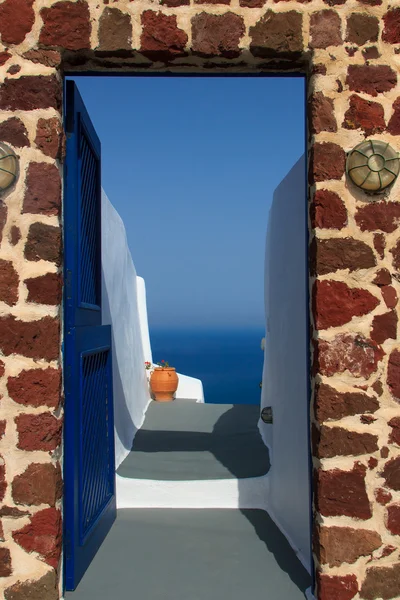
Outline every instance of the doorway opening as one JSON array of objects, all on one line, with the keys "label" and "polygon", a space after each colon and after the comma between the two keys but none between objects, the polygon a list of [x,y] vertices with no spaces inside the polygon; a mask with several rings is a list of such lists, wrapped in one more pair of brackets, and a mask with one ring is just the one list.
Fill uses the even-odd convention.
[{"label": "doorway opening", "polygon": [[[138,532],[167,550],[172,530],[179,533],[175,544],[183,552],[190,577],[173,576],[176,585],[168,584],[171,597],[180,597],[188,586],[197,586],[195,572],[203,570],[202,578],[215,571],[239,569],[230,584],[239,599],[250,582],[261,590],[266,581],[255,575],[268,553],[275,598],[303,597],[311,582],[299,559],[311,570],[310,529],[307,299],[304,79],[231,78],[132,79],[86,78],[67,82],[66,121],[67,125],[66,224],[76,196],[96,198],[92,207],[80,206],[80,247],[89,275],[102,285],[100,307],[102,327],[110,327],[116,448],[116,500],[120,516],[86,574],[67,579],[68,590],[77,587],[76,599],[113,593],[99,577],[106,561],[118,555],[125,577],[119,577],[120,591],[125,593],[131,576],[123,557],[135,556],[142,587],[151,580],[138,557],[146,545],[142,536],[136,549],[129,542]],[[144,364],[154,360],[174,362],[193,397],[177,389],[177,399],[169,405],[151,404]],[[256,558],[248,569],[237,551],[229,554],[230,536],[243,535]],[[291,346],[290,361],[297,363],[291,382],[296,388],[301,381],[301,400],[294,411],[292,386],[284,383],[288,342]],[[260,86],[272,82],[283,87],[277,103],[285,120],[274,118],[267,91]],[[96,170],[87,150],[97,133],[102,147]],[[76,118],[68,123],[71,99],[79,87],[86,110],[74,107]],[[130,100],[113,115],[110,111],[110,94]],[[264,424],[259,418],[262,406],[272,410],[274,424]],[[167,598],[164,588],[155,580],[149,596]],[[213,532],[226,541],[212,558]],[[66,452],[66,486],[75,474]],[[217,597],[231,588],[209,583]],[[75,236],[66,228],[66,256]],[[286,500],[290,481],[297,501]],[[77,557],[70,556],[68,568],[72,573]],[[79,184],[74,188],[70,175],[76,171]],[[103,194],[95,196],[100,174]],[[100,256],[101,271],[90,263]],[[137,274],[145,278],[147,298]],[[171,136],[159,132],[166,123]],[[77,142],[74,136],[86,136],[86,142]],[[221,553],[226,555],[226,563],[217,562]],[[87,469],[92,471],[96,461],[92,458]],[[158,567],[173,572],[166,562]],[[213,597],[205,586],[204,598]],[[260,346],[266,336],[264,354]]]}]

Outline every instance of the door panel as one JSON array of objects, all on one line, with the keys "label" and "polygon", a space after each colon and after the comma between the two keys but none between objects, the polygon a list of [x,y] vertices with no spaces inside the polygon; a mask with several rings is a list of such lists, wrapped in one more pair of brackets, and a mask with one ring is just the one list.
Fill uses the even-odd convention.
[{"label": "door panel", "polygon": [[101,326],[101,153],[100,144],[75,84],[68,81],[66,91],[67,157],[65,171],[64,234],[65,257],[64,342],[65,403],[64,502],[65,556],[65,585],[67,590],[75,589],[108,532],[116,516],[112,367],[111,344],[111,326]]}]

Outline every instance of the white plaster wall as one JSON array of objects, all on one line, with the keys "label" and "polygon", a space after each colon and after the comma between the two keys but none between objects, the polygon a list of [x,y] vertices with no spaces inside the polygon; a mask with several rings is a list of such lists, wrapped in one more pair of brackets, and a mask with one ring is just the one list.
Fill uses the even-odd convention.
[{"label": "white plaster wall", "polygon": [[310,505],[308,420],[308,340],[307,269],[306,246],[307,241],[305,161],[303,156],[294,166],[275,191],[269,215],[266,243],[265,266],[265,290],[266,336],[261,405],[273,407],[273,425],[267,425],[260,420],[260,429],[263,439],[270,449],[272,466],[269,474],[270,482],[268,490],[268,511],[296,550],[307,569],[311,567]]},{"label": "white plaster wall", "polygon": [[139,319],[143,351],[144,358],[145,362],[153,363],[152,353],[150,339],[148,321],[147,307],[146,298],[146,291],[145,282],[142,277],[137,276],[136,282],[137,286],[137,293],[138,305]]},{"label": "white plaster wall", "polygon": [[[145,280],[137,275],[127,241],[125,228],[122,220],[103,190],[102,193],[102,324],[112,324],[113,346],[112,350],[116,464],[117,468],[131,450],[133,440],[137,431],[143,424],[146,410],[151,399],[147,375],[144,364],[147,361],[152,363],[152,355],[147,312]],[[202,382],[198,379],[179,374],[179,382],[176,398],[204,402],[204,398]]]},{"label": "white plaster wall", "polygon": [[135,433],[143,424],[145,412],[150,401],[150,394],[144,364],[151,356],[151,349],[148,334],[147,316],[144,281],[137,277],[136,272],[129,249],[124,225],[119,215],[103,191],[102,196],[102,323],[112,325],[113,345],[113,376],[116,464],[117,468],[130,452]]}]

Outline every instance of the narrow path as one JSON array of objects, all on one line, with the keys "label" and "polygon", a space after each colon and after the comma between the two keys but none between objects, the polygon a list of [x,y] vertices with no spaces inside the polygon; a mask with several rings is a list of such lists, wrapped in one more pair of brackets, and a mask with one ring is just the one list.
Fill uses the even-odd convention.
[{"label": "narrow path", "polygon": [[254,405],[203,404],[178,400],[171,403],[152,403],[149,407],[143,427],[137,432],[132,451],[119,468],[117,472],[120,476],[128,478],[176,481],[227,479],[258,477],[266,474],[270,467],[268,450],[261,440],[258,429],[259,407]]},{"label": "narrow path", "polygon": [[[68,600],[212,600],[302,600],[311,583],[310,578],[286,540],[265,511],[254,508],[206,509],[170,508],[126,508],[118,510],[117,520],[76,591],[65,595]],[[139,489],[134,481],[145,484],[155,480],[159,486],[173,486],[175,494],[184,489],[178,485],[202,483],[211,491],[218,481],[246,487],[246,481],[262,481],[270,466],[268,452],[260,437],[257,426],[259,406],[208,405],[177,401],[167,404],[151,403],[143,427],[137,434],[132,451],[117,471],[126,483],[130,495]]]},{"label": "narrow path", "polygon": [[75,592],[66,594],[66,600],[304,600],[304,591],[310,584],[309,577],[283,536],[264,511],[212,510],[127,509],[118,511],[118,519]]}]

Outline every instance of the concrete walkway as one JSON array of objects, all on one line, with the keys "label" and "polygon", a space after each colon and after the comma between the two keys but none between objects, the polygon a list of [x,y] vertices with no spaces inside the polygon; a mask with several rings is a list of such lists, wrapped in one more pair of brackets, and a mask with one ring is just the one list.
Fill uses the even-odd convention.
[{"label": "concrete walkway", "polygon": [[[237,508],[243,504],[236,500],[232,508],[147,508],[125,508],[118,510],[117,520],[75,592],[66,594],[66,600],[223,600],[297,600],[305,599],[305,591],[311,584],[310,578],[286,540],[265,511],[253,508],[259,504],[245,504],[251,508]],[[176,401],[168,404],[151,403],[143,428],[137,433],[132,451],[118,470],[119,479],[126,482],[128,495],[138,493],[141,485],[156,483],[158,492],[171,486],[175,495],[186,485],[202,486],[211,492],[218,485],[248,486],[250,492],[255,481],[264,481],[269,468],[268,452],[260,437],[257,426],[259,406],[210,405]]]},{"label": "concrete walkway", "polygon": [[264,476],[270,467],[268,450],[261,440],[258,429],[259,407],[254,405],[203,404],[186,401],[175,401],[171,403],[151,403],[148,409],[143,427],[137,432],[131,453],[117,470],[118,475],[128,478],[177,481],[228,479],[237,479]]},{"label": "concrete walkway", "polygon": [[310,586],[310,579],[283,536],[264,511],[143,509],[127,509],[118,511],[118,519],[75,592],[66,594],[66,600],[289,600],[304,600],[305,589]]}]

